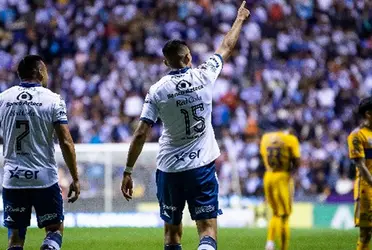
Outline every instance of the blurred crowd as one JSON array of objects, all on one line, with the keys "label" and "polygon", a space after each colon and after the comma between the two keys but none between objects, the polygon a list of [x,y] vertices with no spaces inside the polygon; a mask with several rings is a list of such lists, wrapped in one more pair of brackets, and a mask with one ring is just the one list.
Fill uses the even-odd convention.
[{"label": "blurred crowd", "polygon": [[[224,64],[224,68],[215,88],[213,122],[222,150],[222,155],[217,162],[221,186],[221,195],[228,196],[238,192],[248,196],[262,196],[262,181],[263,167],[259,157],[259,137],[275,119],[284,119],[290,122],[300,139],[302,148],[302,165],[296,176],[296,198],[313,197],[324,200],[328,197],[349,195],[352,189],[353,167],[347,156],[346,136],[359,121],[353,110],[361,97],[371,94],[372,86],[372,2],[363,0],[247,0],[252,17],[245,25],[236,49],[231,59]],[[18,61],[26,54],[41,54],[47,63],[50,76],[49,87],[62,95],[67,102],[72,135],[75,143],[129,142],[143,103],[144,96],[150,86],[169,70],[162,63],[161,48],[167,40],[176,38],[186,40],[191,49],[195,66],[204,61],[218,46],[234,20],[240,0],[197,0],[193,1],[155,0],[0,0],[0,92],[19,82],[15,73]],[[161,124],[156,124],[149,141],[156,142],[161,130]],[[238,186],[233,180],[239,179]]]}]

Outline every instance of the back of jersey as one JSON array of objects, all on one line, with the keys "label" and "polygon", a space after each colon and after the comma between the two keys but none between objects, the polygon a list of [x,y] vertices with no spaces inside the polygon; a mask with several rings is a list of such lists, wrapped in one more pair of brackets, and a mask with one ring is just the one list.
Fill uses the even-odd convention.
[{"label": "back of jersey", "polygon": [[4,171],[3,186],[6,188],[41,188],[50,186],[54,184],[58,181],[57,168],[54,156],[54,145],[53,141],[54,129],[54,123],[67,123],[66,107],[64,101],[56,94],[38,84],[26,83],[22,83],[21,85],[13,87],[0,94],[0,112],[2,135],[4,143],[3,147],[4,163]]},{"label": "back of jersey", "polygon": [[157,161],[158,168],[165,172],[178,172],[188,170],[206,165],[215,160],[219,155],[219,149],[215,137],[211,121],[212,105],[212,95],[215,81],[222,69],[222,58],[218,55],[214,55],[199,67],[194,69],[186,68],[179,70],[173,71],[151,87],[145,101],[141,119],[153,123],[159,118],[163,121],[163,130],[162,135],[159,141],[160,146],[160,150]]},{"label": "back of jersey", "polygon": [[260,151],[267,171],[290,171],[292,159],[300,157],[300,147],[298,139],[293,135],[282,132],[271,132],[263,135],[261,140]]}]

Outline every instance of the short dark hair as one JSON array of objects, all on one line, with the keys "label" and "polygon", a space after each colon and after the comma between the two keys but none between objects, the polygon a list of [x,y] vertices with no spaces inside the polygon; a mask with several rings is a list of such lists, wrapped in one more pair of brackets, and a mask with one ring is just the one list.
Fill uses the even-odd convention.
[{"label": "short dark hair", "polygon": [[185,55],[184,54],[185,48],[187,48],[188,47],[186,42],[181,40],[175,39],[173,40],[169,40],[164,46],[162,50],[163,54],[167,60],[171,65],[169,66],[176,67],[177,67],[179,63]]},{"label": "short dark hair", "polygon": [[362,99],[359,104],[358,109],[358,113],[363,116],[365,116],[365,113],[370,110],[372,110],[372,97],[368,97],[363,99]]},{"label": "short dark hair", "polygon": [[22,80],[32,80],[37,78],[40,67],[43,61],[42,57],[38,55],[27,55],[19,62],[17,71],[19,76]]}]

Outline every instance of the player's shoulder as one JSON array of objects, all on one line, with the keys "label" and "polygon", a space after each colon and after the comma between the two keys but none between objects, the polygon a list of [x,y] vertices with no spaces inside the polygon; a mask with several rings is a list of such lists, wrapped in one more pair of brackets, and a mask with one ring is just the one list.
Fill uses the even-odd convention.
[{"label": "player's shoulder", "polygon": [[349,138],[351,137],[355,137],[362,136],[364,128],[362,127],[358,127],[354,128],[351,132],[350,131]]},{"label": "player's shoulder", "polygon": [[270,138],[274,136],[275,136],[275,132],[265,132],[261,137],[261,142],[265,142],[266,141]]},{"label": "player's shoulder", "polygon": [[41,94],[43,99],[47,99],[51,101],[55,101],[54,102],[58,101],[62,99],[60,95],[47,88],[40,88],[39,91],[38,89],[40,96]]},{"label": "player's shoulder", "polygon": [[348,142],[351,143],[355,142],[356,141],[365,142],[371,139],[366,139],[368,138],[372,138],[372,131],[362,126],[356,128],[349,134],[348,138]]},{"label": "player's shoulder", "polygon": [[297,136],[293,134],[289,133],[286,133],[285,136],[288,140],[292,141],[296,140],[294,141],[298,141],[299,140]]},{"label": "player's shoulder", "polygon": [[15,86],[11,87],[7,89],[0,93],[0,98],[3,98],[10,94],[11,94],[18,89],[18,86]]},{"label": "player's shoulder", "polygon": [[172,76],[170,75],[165,75],[158,81],[149,88],[149,94],[153,96],[159,96],[163,93],[167,92],[170,89],[167,87],[172,81]]}]

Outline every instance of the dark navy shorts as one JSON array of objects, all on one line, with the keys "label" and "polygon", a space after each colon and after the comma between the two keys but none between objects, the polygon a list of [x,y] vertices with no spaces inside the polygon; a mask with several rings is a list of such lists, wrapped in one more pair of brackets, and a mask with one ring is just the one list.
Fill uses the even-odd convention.
[{"label": "dark navy shorts", "polygon": [[219,187],[214,162],[206,166],[186,171],[174,173],[168,173],[158,170],[156,171],[157,196],[160,207],[160,215],[163,220],[170,224],[177,225],[181,224],[184,207],[187,200],[189,210],[192,220],[200,220],[216,218],[218,214],[221,214],[218,204],[218,195]]},{"label": "dark navy shorts", "polygon": [[2,195],[3,195],[4,211],[4,226],[8,228],[15,229],[25,228],[29,226],[31,217],[32,207],[34,207],[37,217],[38,227],[41,228],[51,225],[60,223],[64,220],[63,209],[63,203],[61,190],[57,183],[48,188],[26,189],[11,189],[3,188]]}]

